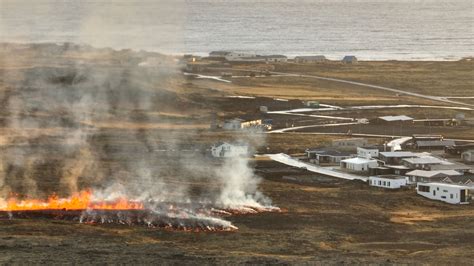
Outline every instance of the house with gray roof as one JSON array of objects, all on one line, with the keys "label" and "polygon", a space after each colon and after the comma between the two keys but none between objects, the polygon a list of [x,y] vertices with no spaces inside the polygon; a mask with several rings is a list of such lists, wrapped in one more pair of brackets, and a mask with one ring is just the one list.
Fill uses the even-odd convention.
[{"label": "house with gray roof", "polygon": [[294,60],[295,63],[319,63],[328,61],[326,57],[323,55],[317,55],[313,56],[296,56]]},{"label": "house with gray roof", "polygon": [[356,56],[350,55],[346,56],[342,59],[343,64],[344,63],[349,64],[354,64],[358,63],[358,58],[357,60]]}]

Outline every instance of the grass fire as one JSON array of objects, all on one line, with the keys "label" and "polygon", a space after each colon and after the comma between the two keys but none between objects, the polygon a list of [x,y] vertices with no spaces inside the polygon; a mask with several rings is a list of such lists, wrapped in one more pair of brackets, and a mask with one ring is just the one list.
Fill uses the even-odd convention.
[{"label": "grass fire", "polygon": [[45,200],[35,199],[19,199],[13,196],[3,201],[0,205],[0,219],[46,219],[76,221],[87,224],[119,224],[132,226],[139,225],[160,229],[195,232],[208,231],[234,231],[238,228],[222,218],[224,216],[254,214],[265,212],[280,212],[280,208],[274,207],[242,206],[230,208],[220,208],[207,204],[185,203],[181,204],[161,202],[142,202],[121,197],[111,200],[101,200],[94,198],[93,190],[84,190],[66,198],[59,198],[55,193]]}]

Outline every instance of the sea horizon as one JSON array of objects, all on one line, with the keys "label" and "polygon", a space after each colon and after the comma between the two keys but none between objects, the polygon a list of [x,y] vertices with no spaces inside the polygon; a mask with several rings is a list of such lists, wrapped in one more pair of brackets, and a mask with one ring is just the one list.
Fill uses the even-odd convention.
[{"label": "sea horizon", "polygon": [[335,61],[346,55],[355,55],[361,60],[453,61],[474,56],[474,22],[473,1],[463,0],[448,2],[439,0],[429,1],[302,1],[281,0],[277,1],[233,1],[223,0],[179,1],[157,1],[133,0],[111,4],[105,1],[86,2],[47,0],[32,4],[27,1],[0,0],[0,42],[21,42],[25,43],[64,42],[83,43],[98,47],[152,51],[167,54],[188,54],[205,55],[212,51],[224,50],[265,54],[281,54],[291,57],[302,55],[323,55]]}]

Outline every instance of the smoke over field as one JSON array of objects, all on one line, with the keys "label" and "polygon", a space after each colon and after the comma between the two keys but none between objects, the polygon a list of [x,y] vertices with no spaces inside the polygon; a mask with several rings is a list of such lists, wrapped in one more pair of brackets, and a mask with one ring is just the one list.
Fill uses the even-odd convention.
[{"label": "smoke over field", "polygon": [[[205,103],[193,101],[183,93],[184,81],[179,71],[179,64],[175,58],[147,52],[119,51],[67,44],[60,45],[50,44],[26,45],[3,44],[0,48],[1,57],[0,124],[1,137],[0,182],[0,209],[15,210],[39,203],[43,209],[55,209],[48,197],[57,192],[59,202],[70,202],[75,195],[88,191],[92,195],[82,207],[87,210],[99,202],[115,202],[125,199],[130,202],[139,202],[146,209],[161,216],[183,219],[201,219],[214,223],[227,223],[216,217],[209,209],[236,212],[256,212],[270,209],[271,201],[258,191],[259,180],[255,175],[247,158],[233,158],[220,162],[210,159],[205,153],[206,144],[198,144],[194,141],[201,133],[201,125],[208,123],[209,111],[205,109]],[[253,143],[264,143],[260,136],[239,135],[241,141],[253,139]]]}]

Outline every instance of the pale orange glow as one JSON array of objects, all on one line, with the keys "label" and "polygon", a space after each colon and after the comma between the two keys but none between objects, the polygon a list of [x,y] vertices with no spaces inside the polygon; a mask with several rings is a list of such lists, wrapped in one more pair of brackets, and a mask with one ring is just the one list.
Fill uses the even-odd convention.
[{"label": "pale orange glow", "polygon": [[15,211],[38,210],[76,210],[91,209],[114,210],[137,209],[144,209],[143,204],[139,202],[134,202],[124,198],[120,198],[113,201],[98,201],[96,202],[92,201],[92,192],[87,190],[75,194],[68,198],[58,198],[57,195],[52,195],[46,200],[31,199],[19,200],[13,197],[8,199],[5,206],[0,206],[0,211]]}]

